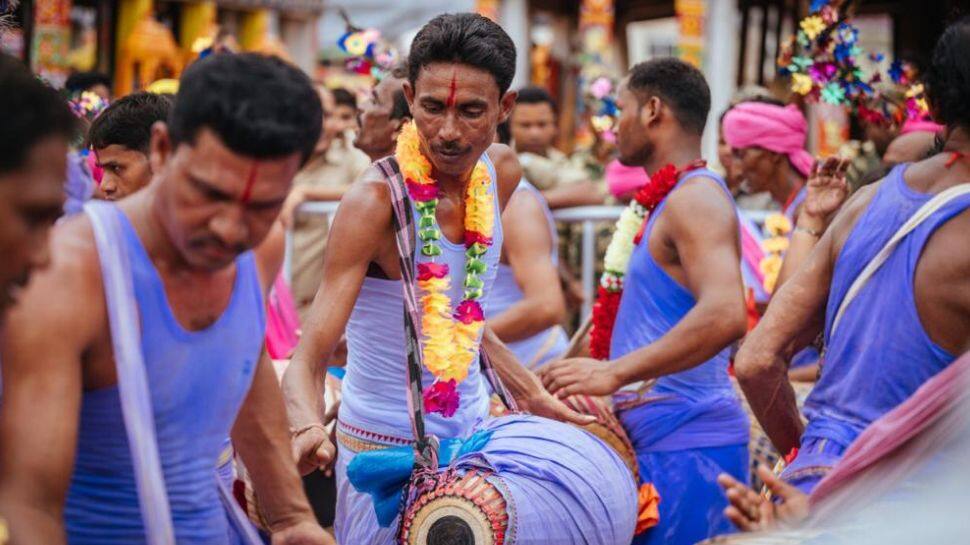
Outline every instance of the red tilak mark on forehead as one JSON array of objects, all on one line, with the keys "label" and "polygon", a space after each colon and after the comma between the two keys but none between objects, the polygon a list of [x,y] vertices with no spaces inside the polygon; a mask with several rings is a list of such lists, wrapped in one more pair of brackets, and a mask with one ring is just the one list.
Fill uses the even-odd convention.
[{"label": "red tilak mark on forehead", "polygon": [[446,106],[451,107],[456,104],[456,96],[457,86],[456,73],[453,73],[453,78],[450,85],[450,92],[447,101]]},{"label": "red tilak mark on forehead", "polygon": [[240,199],[242,204],[247,204],[250,200],[252,191],[258,170],[258,163],[253,161],[244,190]]}]

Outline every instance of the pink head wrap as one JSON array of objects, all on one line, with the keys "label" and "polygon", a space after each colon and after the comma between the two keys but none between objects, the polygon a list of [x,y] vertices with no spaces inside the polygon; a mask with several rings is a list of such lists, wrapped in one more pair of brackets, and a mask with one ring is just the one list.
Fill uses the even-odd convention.
[{"label": "pink head wrap", "polygon": [[787,155],[794,168],[807,178],[815,158],[804,149],[807,136],[807,121],[798,108],[792,105],[785,106],[756,102],[744,102],[732,108],[725,116],[723,122],[723,131],[726,142],[733,148],[761,147],[770,151]]},{"label": "pink head wrap", "polygon": [[909,119],[902,125],[900,134],[906,134],[914,132],[925,132],[936,133],[942,130],[944,127],[930,120],[921,120]]},{"label": "pink head wrap", "polygon": [[614,160],[605,167],[605,177],[608,189],[615,197],[620,198],[635,191],[644,185],[649,181],[649,177],[642,167],[630,167],[623,165],[617,160]]}]

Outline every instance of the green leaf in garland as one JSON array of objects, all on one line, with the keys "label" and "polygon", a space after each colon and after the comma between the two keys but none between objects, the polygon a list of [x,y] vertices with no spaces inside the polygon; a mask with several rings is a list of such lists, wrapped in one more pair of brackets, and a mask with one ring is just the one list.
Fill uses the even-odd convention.
[{"label": "green leaf in garland", "polygon": [[473,274],[484,274],[486,271],[486,266],[485,262],[477,258],[472,257],[468,259],[465,267],[466,273]]},{"label": "green leaf in garland", "polygon": [[484,289],[484,281],[476,275],[472,274],[469,274],[465,276],[464,287],[468,289]]},{"label": "green leaf in garland", "polygon": [[423,245],[422,250],[422,254],[428,257],[436,257],[441,255],[442,251],[438,246],[430,242]]}]

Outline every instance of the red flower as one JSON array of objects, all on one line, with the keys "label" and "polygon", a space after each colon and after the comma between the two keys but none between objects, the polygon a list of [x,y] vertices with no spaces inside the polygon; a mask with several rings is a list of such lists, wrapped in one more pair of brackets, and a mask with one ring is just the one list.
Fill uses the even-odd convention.
[{"label": "red flower", "polygon": [[460,321],[464,324],[470,324],[476,321],[484,321],[484,314],[480,305],[477,301],[465,299],[459,304],[454,314],[454,318]]},{"label": "red flower", "polygon": [[437,198],[438,192],[437,184],[421,184],[409,178],[406,181],[408,192],[411,198],[416,201],[429,201]]},{"label": "red flower", "polygon": [[593,357],[602,360],[609,359],[611,339],[622,292],[611,292],[600,286],[598,290],[597,297],[593,307],[593,322],[590,337],[590,352]]},{"label": "red flower", "polygon": [[674,165],[668,164],[650,176],[648,183],[642,186],[635,195],[635,200],[649,211],[653,210],[673,188],[678,183],[678,171]]},{"label": "red flower", "polygon": [[419,281],[425,281],[434,278],[443,278],[449,274],[449,268],[447,264],[441,264],[430,262],[426,262],[417,264],[418,278]]},{"label": "red flower", "polygon": [[490,246],[493,242],[492,238],[484,235],[476,231],[466,230],[464,236],[465,246],[469,247],[476,243],[478,243],[484,246]]},{"label": "red flower", "polygon": [[457,382],[453,379],[446,382],[436,381],[431,387],[426,389],[423,394],[425,410],[430,413],[439,413],[448,418],[452,417],[458,409],[460,402],[460,395],[457,390]]}]

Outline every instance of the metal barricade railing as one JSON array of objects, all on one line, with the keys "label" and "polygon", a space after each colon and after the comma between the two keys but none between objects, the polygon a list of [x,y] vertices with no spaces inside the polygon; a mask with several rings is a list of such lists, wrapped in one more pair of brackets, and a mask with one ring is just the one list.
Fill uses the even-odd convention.
[{"label": "metal barricade railing", "polygon": [[[604,222],[616,222],[624,208],[623,206],[583,206],[556,210],[552,214],[557,223],[581,224],[581,279],[584,296],[581,316],[588,316],[591,310],[595,295],[596,282],[595,273],[596,262],[598,257],[595,246],[597,225]],[[339,205],[339,202],[306,202],[298,208],[297,215],[327,215],[331,220]],[[286,231],[286,242],[284,272],[287,282],[291,281],[292,268],[293,236],[292,228]],[[770,212],[764,211],[747,211],[743,212],[754,222],[761,225]]]}]

